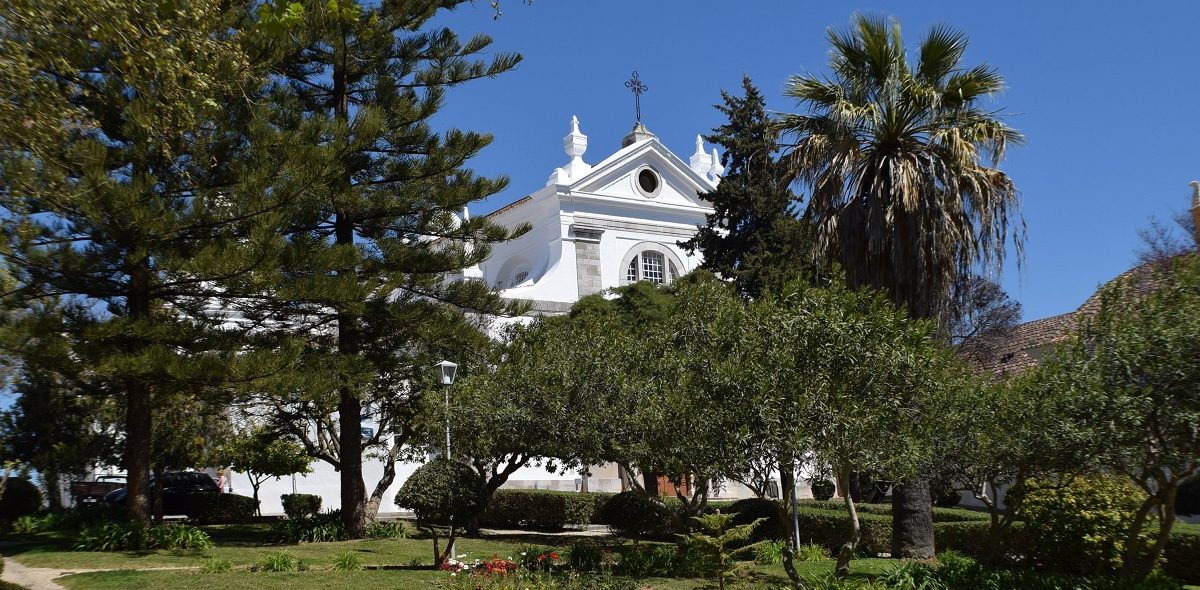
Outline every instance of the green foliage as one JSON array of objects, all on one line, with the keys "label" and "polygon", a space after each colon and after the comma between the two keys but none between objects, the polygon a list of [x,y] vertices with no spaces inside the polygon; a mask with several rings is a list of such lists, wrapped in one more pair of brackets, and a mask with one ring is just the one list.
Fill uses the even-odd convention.
[{"label": "green foliage", "polygon": [[232,571],[233,567],[232,563],[228,559],[213,557],[206,559],[201,567],[201,571],[204,573],[223,573]]},{"label": "green foliage", "polygon": [[459,462],[438,459],[420,467],[405,481],[395,498],[396,506],[413,510],[418,523],[422,525],[447,524],[452,520],[457,523],[465,523],[480,512],[483,507],[482,496],[482,483],[479,476],[469,467]]},{"label": "green foliage", "polygon": [[299,558],[285,551],[271,553],[266,555],[251,567],[251,571],[274,572],[296,572],[305,569]]},{"label": "green foliage", "polygon": [[833,558],[831,553],[826,547],[819,545],[810,543],[801,545],[796,549],[795,558],[798,561],[823,561]]},{"label": "green foliage", "polygon": [[367,525],[366,536],[375,539],[398,539],[407,538],[407,532],[404,523],[399,521],[383,522],[375,521]]},{"label": "green foliage", "polygon": [[650,500],[642,493],[635,491],[627,491],[612,496],[599,509],[600,522],[607,525],[620,535],[634,539],[667,537],[675,531],[675,519],[668,507],[661,503]]},{"label": "green foliage", "polygon": [[760,541],[756,546],[754,553],[754,563],[761,565],[781,565],[784,560],[784,553],[788,544],[784,541],[772,540]]},{"label": "green foliage", "polygon": [[259,503],[255,498],[229,493],[203,493],[197,492],[188,494],[189,517],[205,524],[242,523],[248,522],[253,519]]},{"label": "green foliage", "polygon": [[938,556],[938,563],[911,561],[897,567],[886,574],[878,581],[878,588],[890,590],[974,590],[984,588],[1034,590],[1178,590],[1182,587],[1179,582],[1159,573],[1154,574],[1143,580],[1131,580],[1095,575],[1086,577],[1049,573],[1025,569],[1002,569],[985,567],[971,559],[951,552],[947,552]]},{"label": "green foliage", "polygon": [[1063,481],[1041,480],[1025,482],[1026,490],[1020,501],[1025,519],[1023,530],[1028,542],[1028,559],[1037,566],[1073,574],[1114,573],[1121,569],[1126,536],[1140,503],[1141,490],[1129,482],[1109,476],[1082,476]]},{"label": "green foliage", "polygon": [[826,501],[832,499],[836,489],[835,483],[828,480],[822,479],[812,480],[810,489],[813,495],[814,499],[821,501]]},{"label": "green foliage", "polygon": [[[14,523],[14,532],[34,533],[52,531],[76,531],[95,525],[111,522],[124,522],[124,515],[119,507],[104,503],[90,503],[76,506],[70,509],[59,511],[42,513],[20,517]],[[15,530],[19,525],[21,530]]]},{"label": "green foliage", "polygon": [[502,489],[496,491],[479,517],[480,525],[496,528],[524,528],[536,530],[559,530],[566,526],[579,526],[593,522],[598,507],[608,501],[613,494],[564,492],[541,490],[510,490]]},{"label": "green foliage", "polygon": [[1163,567],[1164,572],[1189,584],[1200,584],[1200,561],[1195,558],[1200,552],[1200,531],[1181,532],[1173,533],[1164,551],[1165,563]]},{"label": "green foliage", "polygon": [[705,575],[709,570],[709,563],[706,555],[697,548],[690,545],[647,543],[641,543],[624,548],[614,569],[614,573],[636,578],[655,577],[693,577]]},{"label": "green foliage", "polygon": [[148,527],[140,523],[122,523],[111,522],[84,528],[75,538],[74,551],[101,551],[106,552],[155,549],[178,550],[199,550],[213,547],[213,542],[207,533],[193,526],[181,524],[176,524]]},{"label": "green foliage", "polygon": [[273,525],[271,529],[271,536],[281,543],[308,543],[329,542],[343,540],[349,537],[342,519],[340,510],[335,510],[320,514],[304,518],[283,520]]},{"label": "green foliage", "polygon": [[0,521],[11,521],[23,516],[33,515],[41,509],[42,499],[41,493],[35,484],[26,479],[17,477],[9,477],[0,500]]},{"label": "green foliage", "polygon": [[290,519],[299,519],[306,518],[317,515],[320,512],[322,500],[321,496],[313,494],[282,494],[281,501],[285,515]]},{"label": "green foliage", "polygon": [[633,579],[613,577],[607,575],[583,574],[564,575],[546,572],[536,572],[520,571],[514,574],[502,575],[489,575],[485,572],[476,571],[469,574],[461,573],[440,582],[439,586],[448,590],[637,590],[638,585]]},{"label": "green foliage", "polygon": [[334,570],[339,571],[357,571],[362,569],[362,556],[356,552],[350,551],[337,552],[333,557],[332,564]]},{"label": "green foliage", "polygon": [[744,549],[736,547],[748,541],[753,531],[762,521],[758,520],[742,525],[733,525],[734,514],[713,513],[699,516],[695,518],[701,531],[692,533],[687,536],[688,542],[708,558],[707,573],[716,580],[719,589],[724,590],[727,580],[738,570],[738,564],[734,558],[737,552]]},{"label": "green foliage", "polygon": [[[279,436],[276,432],[264,427],[256,427],[247,432],[238,433],[225,451],[227,461],[233,469],[246,473],[250,481],[256,503],[260,486],[268,478],[279,478],[299,473],[310,473],[313,459],[298,442],[290,438]],[[312,513],[319,511],[319,506]]]},{"label": "green foliage", "polygon": [[570,569],[580,572],[595,572],[604,569],[611,570],[612,563],[610,558],[611,552],[595,541],[587,540],[579,540],[571,543],[566,550],[566,562]]},{"label": "green foliage", "polygon": [[778,132],[767,113],[764,98],[747,76],[742,81],[743,97],[736,97],[723,90],[721,94],[724,105],[715,106],[728,120],[705,138],[723,147],[721,159],[725,169],[717,189],[702,196],[712,205],[714,212],[706,216],[706,225],[682,246],[691,252],[703,251],[702,268],[732,281],[740,293],[754,297],[778,290],[791,279],[812,267],[813,256],[806,223],[798,219],[793,207],[797,198],[790,190],[778,156]]}]

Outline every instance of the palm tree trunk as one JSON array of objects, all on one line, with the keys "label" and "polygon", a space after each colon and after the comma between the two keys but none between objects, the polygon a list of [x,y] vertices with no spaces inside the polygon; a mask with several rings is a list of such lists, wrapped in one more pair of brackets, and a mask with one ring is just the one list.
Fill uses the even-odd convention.
[{"label": "palm tree trunk", "polygon": [[902,558],[929,559],[935,555],[930,487],[930,481],[927,475],[921,474],[906,484],[894,486],[892,496],[893,531],[892,550],[892,558]]}]

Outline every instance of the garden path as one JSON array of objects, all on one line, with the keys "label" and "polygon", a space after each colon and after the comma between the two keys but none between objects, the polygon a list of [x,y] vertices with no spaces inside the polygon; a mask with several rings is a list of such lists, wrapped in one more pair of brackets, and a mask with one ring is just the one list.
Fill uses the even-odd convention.
[{"label": "garden path", "polygon": [[[3,573],[0,579],[33,590],[68,590],[53,580],[66,575],[100,571],[111,571],[103,569],[80,569],[46,568],[29,567],[10,557],[3,557],[4,566]],[[138,568],[144,570],[176,570],[197,569],[194,567],[157,567],[153,568]]]}]

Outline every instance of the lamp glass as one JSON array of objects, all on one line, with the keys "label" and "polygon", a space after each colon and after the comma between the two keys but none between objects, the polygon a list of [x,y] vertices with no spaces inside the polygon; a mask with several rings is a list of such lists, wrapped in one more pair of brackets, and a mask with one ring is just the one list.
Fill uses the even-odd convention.
[{"label": "lamp glass", "polygon": [[457,364],[444,360],[436,364],[434,368],[435,372],[440,384],[443,385],[448,386],[453,384],[456,376]]}]

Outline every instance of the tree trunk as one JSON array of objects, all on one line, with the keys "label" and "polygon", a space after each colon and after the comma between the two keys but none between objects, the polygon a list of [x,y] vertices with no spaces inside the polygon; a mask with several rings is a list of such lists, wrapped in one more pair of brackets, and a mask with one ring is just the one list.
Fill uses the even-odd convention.
[{"label": "tree trunk", "polygon": [[382,477],[376,485],[366,503],[365,511],[369,521],[373,522],[378,516],[378,512],[384,495],[395,479],[396,473],[396,462],[403,445],[393,443],[384,458],[384,467]]},{"label": "tree trunk", "polygon": [[44,486],[46,489],[46,496],[48,503],[48,508],[55,513],[61,511],[65,508],[62,499],[62,494],[61,477],[58,471],[49,469],[42,472]]},{"label": "tree trunk", "polygon": [[[843,544],[838,553],[835,571],[835,575],[839,577],[845,577],[849,575],[849,569],[855,548],[861,539],[861,527],[853,497],[851,493],[844,493],[843,495],[850,519],[850,538]],[[838,482],[845,487],[842,488],[846,490],[850,482],[849,471],[843,468],[838,475]]]},{"label": "tree trunk", "polygon": [[932,503],[930,491],[930,479],[925,475],[920,475],[907,484],[894,486],[892,500],[893,529],[892,558],[904,558],[927,559],[932,558],[935,553],[932,516]]},{"label": "tree trunk", "polygon": [[340,460],[341,465],[340,484],[342,519],[348,535],[352,538],[365,538],[368,519],[366,508],[366,491],[362,473],[362,452],[360,428],[361,403],[349,386],[342,386],[340,389],[339,418]]},{"label": "tree trunk", "polygon": [[653,498],[657,498],[660,494],[657,474],[653,474],[647,471],[643,471],[642,475],[643,479],[643,488],[647,497]]},{"label": "tree trunk", "polygon": [[127,473],[126,511],[131,522],[150,523],[151,509],[149,498],[149,479],[151,456],[150,443],[151,433],[149,386],[138,378],[126,378],[126,417],[125,465]]}]

